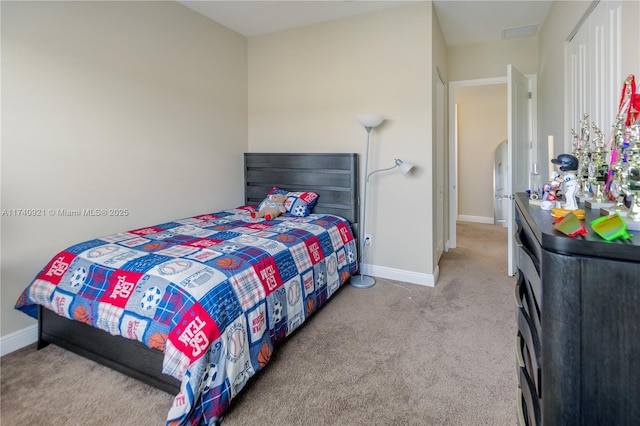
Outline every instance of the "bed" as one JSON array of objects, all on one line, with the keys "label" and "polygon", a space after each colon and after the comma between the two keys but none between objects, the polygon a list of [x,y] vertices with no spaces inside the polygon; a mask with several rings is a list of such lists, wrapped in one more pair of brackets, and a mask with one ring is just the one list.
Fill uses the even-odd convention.
[{"label": "bed", "polygon": [[[278,343],[292,333],[339,289],[357,269],[358,155],[353,153],[319,154],[246,153],[244,157],[245,205],[106,236],[79,243],[56,254],[26,289],[16,304],[16,308],[38,319],[38,349],[52,343],[176,395],[167,415],[167,424],[218,424],[233,399],[256,372],[265,367]],[[288,207],[299,206],[274,219],[251,218],[251,214],[275,188],[288,192]],[[305,204],[306,212],[297,204],[309,201],[309,193],[318,197]]]}]

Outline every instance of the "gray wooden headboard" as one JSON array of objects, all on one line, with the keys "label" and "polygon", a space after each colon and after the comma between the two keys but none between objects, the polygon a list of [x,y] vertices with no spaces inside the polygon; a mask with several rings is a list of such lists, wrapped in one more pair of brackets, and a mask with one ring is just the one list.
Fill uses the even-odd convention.
[{"label": "gray wooden headboard", "polygon": [[346,218],[352,225],[353,230],[356,234],[359,215],[358,153],[244,153],[245,179],[245,205],[258,205],[274,186],[291,191],[311,191],[317,193],[319,197],[313,212],[318,213],[334,214]]}]

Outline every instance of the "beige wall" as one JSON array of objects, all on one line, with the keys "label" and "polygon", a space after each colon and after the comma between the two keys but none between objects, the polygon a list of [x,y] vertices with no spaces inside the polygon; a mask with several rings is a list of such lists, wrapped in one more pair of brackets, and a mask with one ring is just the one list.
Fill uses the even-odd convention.
[{"label": "beige wall", "polygon": [[422,276],[433,273],[431,223],[432,201],[432,119],[431,4],[427,2],[291,30],[249,38],[249,151],[356,152],[361,154],[361,172],[366,142],[366,131],[356,120],[356,115],[363,113],[380,113],[388,119],[371,133],[370,171],[391,166],[395,157],[415,163],[418,167],[410,177],[405,177],[396,171],[377,174],[371,178],[369,189],[367,227],[366,232],[373,235],[373,243],[366,263],[376,266],[376,275],[390,271],[408,271]]},{"label": "beige wall", "polygon": [[[243,200],[242,153],[247,150],[247,39],[173,2],[1,2],[2,57],[2,156],[1,161],[2,209],[36,208],[45,210],[46,217],[2,216],[1,315],[3,337],[36,322],[12,308],[19,294],[55,252],[74,243],[97,236],[241,204]],[[48,209],[82,209],[86,208],[116,208],[129,209],[125,217],[64,217],[48,213]]]},{"label": "beige wall", "polygon": [[507,77],[507,65],[512,64],[521,72],[525,74],[536,74],[538,69],[538,36],[491,43],[484,43],[450,47],[448,55],[449,80],[453,81],[502,77]]},{"label": "beige wall", "polygon": [[462,87],[456,88],[456,101],[458,105],[458,145],[459,153],[458,174],[459,180],[458,203],[458,216],[475,216],[474,221],[484,218],[493,223],[494,210],[493,195],[493,178],[495,149],[503,140],[507,139],[507,84],[492,84],[478,86]]}]

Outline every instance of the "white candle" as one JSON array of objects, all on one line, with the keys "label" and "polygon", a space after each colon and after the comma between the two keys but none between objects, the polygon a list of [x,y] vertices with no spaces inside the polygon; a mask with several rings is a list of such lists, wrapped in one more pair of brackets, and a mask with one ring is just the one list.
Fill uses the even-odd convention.
[{"label": "white candle", "polygon": [[549,135],[548,138],[548,160],[547,164],[549,168],[549,175],[550,177],[554,169],[551,162],[552,159],[555,158],[554,153],[554,139],[553,135]]}]

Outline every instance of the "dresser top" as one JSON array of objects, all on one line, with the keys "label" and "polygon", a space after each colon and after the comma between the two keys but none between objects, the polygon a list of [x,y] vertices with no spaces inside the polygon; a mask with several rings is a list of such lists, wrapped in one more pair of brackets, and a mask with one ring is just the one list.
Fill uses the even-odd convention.
[{"label": "dresser top", "polygon": [[523,218],[528,224],[541,246],[546,250],[566,254],[600,257],[621,260],[640,262],[640,232],[628,231],[633,237],[625,240],[620,238],[609,242],[600,237],[591,227],[590,222],[601,216],[599,210],[592,210],[579,206],[585,210],[585,219],[582,221],[588,233],[584,236],[570,237],[552,227],[554,219],[549,211],[541,209],[538,205],[530,204],[528,195],[524,193],[518,193],[515,200]]}]

